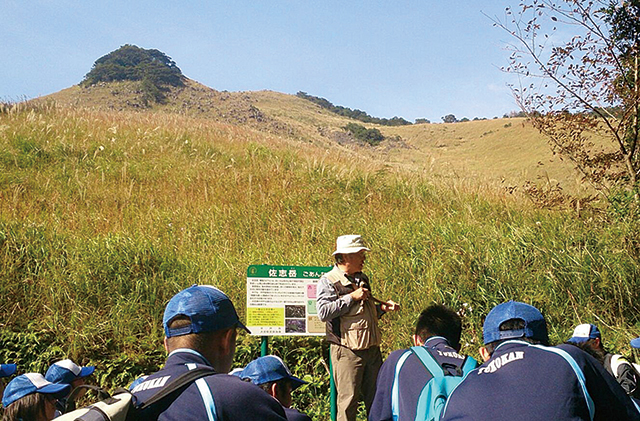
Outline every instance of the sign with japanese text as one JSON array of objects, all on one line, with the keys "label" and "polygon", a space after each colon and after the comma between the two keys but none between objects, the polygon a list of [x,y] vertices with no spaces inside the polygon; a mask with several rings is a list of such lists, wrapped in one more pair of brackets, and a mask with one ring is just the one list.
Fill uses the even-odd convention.
[{"label": "sign with japanese text", "polygon": [[252,265],[247,269],[247,317],[246,324],[253,335],[264,336],[325,335],[325,324],[318,319],[316,307],[316,285],[319,278],[333,268],[331,267],[285,266]]}]

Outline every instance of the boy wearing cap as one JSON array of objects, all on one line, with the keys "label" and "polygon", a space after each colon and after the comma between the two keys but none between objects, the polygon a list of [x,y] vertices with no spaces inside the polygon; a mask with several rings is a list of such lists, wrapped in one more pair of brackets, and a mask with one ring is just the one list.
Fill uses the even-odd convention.
[{"label": "boy wearing cap", "polygon": [[495,307],[486,317],[483,329],[485,347],[479,350],[486,362],[470,373],[449,397],[442,417],[443,421],[468,419],[501,421],[514,420],[640,420],[640,413],[620,386],[593,357],[576,347],[565,344],[554,347],[548,346],[548,336],[545,318],[535,307],[522,303],[510,301]]},{"label": "boy wearing cap", "polygon": [[600,331],[596,325],[592,324],[581,324],[575,328],[572,336],[567,342],[577,346],[593,356],[600,362],[611,375],[615,377],[618,382],[623,388],[627,394],[631,396],[640,397],[640,391],[638,387],[639,380],[638,375],[630,362],[625,359],[622,355],[609,353],[605,350]]},{"label": "boy wearing cap", "polygon": [[[382,364],[377,380],[376,393],[368,421],[416,420],[418,401],[421,393],[426,384],[433,378],[433,374],[428,370],[416,353],[409,349],[403,349],[392,352]],[[419,316],[416,325],[415,333],[412,337],[414,346],[423,347],[440,366],[445,375],[462,377],[465,362],[469,370],[475,368],[478,363],[472,358],[459,355],[462,327],[462,320],[457,313],[445,306],[436,304],[426,308]]]},{"label": "boy wearing cap", "polygon": [[70,392],[70,385],[66,384],[56,384],[49,382],[39,373],[28,373],[15,377],[6,387],[3,394],[2,403],[5,409],[4,411],[3,420],[10,421],[26,420],[33,421],[48,421],[54,418],[56,406],[55,407],[56,400],[65,396]]},{"label": "boy wearing cap", "polygon": [[268,355],[256,359],[249,363],[244,369],[233,374],[258,386],[278,401],[284,408],[285,413],[288,421],[311,421],[311,418],[293,408],[289,408],[292,402],[291,392],[300,386],[307,383],[292,374],[283,361],[278,356]]},{"label": "boy wearing cap", "polygon": [[398,305],[392,301],[380,302],[371,295],[368,277],[362,271],[368,250],[361,236],[357,235],[344,235],[337,238],[336,249],[333,253],[335,264],[334,268],[319,279],[317,287],[317,309],[320,320],[326,323],[326,339],[330,344],[330,353],[337,394],[337,421],[352,421],[356,419],[358,401],[362,395],[368,415],[375,395],[376,380],[382,361],[380,349],[381,335],[377,320],[384,312],[398,310]]},{"label": "boy wearing cap", "polygon": [[237,327],[247,329],[240,321],[231,300],[221,291],[211,286],[194,285],[175,295],[166,306],[163,319],[165,335],[164,345],[169,354],[164,369],[150,375],[132,390],[138,403],[142,404],[174,379],[189,370],[205,366],[213,368],[215,373],[197,380],[189,385],[173,400],[151,408],[143,419],[194,421],[199,420],[239,420],[250,419],[270,421],[286,420],[283,408],[278,402],[266,395],[256,386],[228,374],[233,362],[237,332]]},{"label": "boy wearing cap", "polygon": [[[74,390],[77,387],[85,384],[85,378],[91,375],[95,370],[95,366],[91,366],[81,367],[76,364],[70,359],[66,359],[54,363],[50,366],[45,375],[45,379],[50,382],[53,383],[67,384],[71,386],[70,392]],[[62,397],[57,402],[58,415],[75,409],[75,402],[71,402],[69,407],[67,407],[67,397]],[[81,393],[78,397],[82,397]]]}]

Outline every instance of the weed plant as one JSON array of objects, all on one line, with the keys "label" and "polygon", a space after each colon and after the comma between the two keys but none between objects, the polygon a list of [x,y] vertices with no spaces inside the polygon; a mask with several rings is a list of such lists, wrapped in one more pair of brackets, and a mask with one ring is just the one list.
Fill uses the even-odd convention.
[{"label": "weed plant", "polygon": [[[521,198],[485,187],[480,183],[437,182],[415,174],[404,174],[334,150],[322,151],[308,145],[295,147],[285,139],[244,128],[176,115],[145,113],[114,113],[68,109],[45,103],[37,107],[5,104],[0,115],[0,329],[0,356],[3,362],[17,362],[21,372],[42,371],[54,360],[69,357],[82,364],[97,364],[96,382],[107,389],[127,385],[139,375],[159,369],[164,359],[161,322],[164,305],[177,291],[192,284],[213,284],[226,291],[244,316],[246,268],[253,264],[330,266],[335,237],[348,233],[362,233],[372,249],[367,264],[375,296],[400,302],[403,310],[383,317],[383,354],[408,345],[416,316],[427,305],[438,301],[460,311],[465,320],[464,351],[477,357],[484,315],[495,305],[512,298],[538,306],[548,319],[552,342],[563,342],[577,323],[597,322],[610,349],[628,354],[628,340],[640,334],[639,306],[640,276],[640,236],[637,222],[607,215],[533,209]],[[284,358],[295,374],[310,382],[294,394],[295,405],[318,419],[328,419],[327,348],[320,338],[272,338],[271,350]],[[235,366],[241,366],[259,355],[259,338],[240,335]]]}]

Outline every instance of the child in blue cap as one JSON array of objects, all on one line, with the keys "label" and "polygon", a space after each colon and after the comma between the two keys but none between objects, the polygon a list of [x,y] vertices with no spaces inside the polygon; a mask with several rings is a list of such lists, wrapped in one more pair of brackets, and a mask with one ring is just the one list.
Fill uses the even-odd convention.
[{"label": "child in blue cap", "polygon": [[69,393],[71,385],[65,384],[55,384],[48,381],[40,373],[28,373],[15,377],[6,387],[3,394],[2,403],[5,408],[3,420],[8,421],[28,420],[33,421],[47,421],[54,418],[57,399],[64,397]]},{"label": "child in blue cap", "polygon": [[634,368],[631,362],[619,354],[615,354],[608,352],[605,348],[601,333],[596,325],[592,324],[579,324],[574,330],[572,336],[567,342],[581,348],[602,363],[608,372],[615,377],[618,382],[623,388],[628,395],[640,398],[640,391],[637,386],[640,384],[640,377]]},{"label": "child in blue cap", "polygon": [[289,421],[312,421],[308,416],[290,407],[292,402],[291,393],[300,386],[308,383],[293,375],[282,359],[273,355],[268,355],[256,359],[249,363],[243,370],[232,373],[243,379],[250,381],[264,390],[278,401],[283,407]]},{"label": "child in blue cap", "polygon": [[[52,383],[65,384],[70,385],[69,393],[79,386],[85,384],[85,378],[94,373],[95,366],[80,367],[70,359],[66,359],[54,363],[50,366],[45,375],[45,379]],[[57,405],[58,415],[69,411],[75,409],[75,403],[71,402],[67,403],[67,396],[66,396],[59,399]],[[77,396],[80,397],[84,394],[82,393]]]},{"label": "child in blue cap", "polygon": [[232,366],[236,348],[237,329],[247,329],[240,321],[234,306],[229,297],[217,288],[207,285],[194,285],[175,294],[165,308],[163,319],[165,335],[164,346],[168,353],[164,367],[156,373],[152,373],[132,390],[137,403],[142,405],[170,384],[168,380],[180,376],[194,368],[209,369],[212,373],[196,380],[184,389],[169,405],[159,409],[153,408],[141,414],[143,419],[176,420],[244,420],[283,421],[287,419],[281,405],[256,387],[228,374]]}]

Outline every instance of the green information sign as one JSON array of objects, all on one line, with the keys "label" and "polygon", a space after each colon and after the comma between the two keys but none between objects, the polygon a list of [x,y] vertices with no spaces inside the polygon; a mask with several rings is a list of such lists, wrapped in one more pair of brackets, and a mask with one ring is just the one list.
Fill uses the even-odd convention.
[{"label": "green information sign", "polygon": [[333,267],[251,265],[247,271],[247,319],[246,324],[253,334],[259,336],[318,335],[325,335],[325,324],[318,319],[316,307],[316,288],[317,280],[325,273],[330,271]]}]

